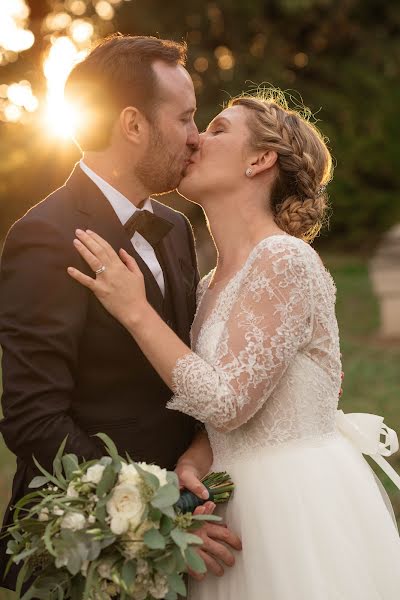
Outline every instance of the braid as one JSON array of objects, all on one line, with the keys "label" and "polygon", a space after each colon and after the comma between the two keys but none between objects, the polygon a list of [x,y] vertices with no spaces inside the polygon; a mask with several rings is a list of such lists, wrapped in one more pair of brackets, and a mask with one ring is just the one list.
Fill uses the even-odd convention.
[{"label": "braid", "polygon": [[320,189],[331,179],[332,162],[330,154],[319,131],[298,113],[278,104],[276,100],[268,100],[245,96],[232,100],[231,105],[240,104],[252,110],[249,124],[252,135],[251,144],[257,149],[267,149],[276,151],[278,156],[278,174],[271,190],[271,208],[278,226],[283,230],[292,235],[311,242],[319,232],[323,224],[328,204],[326,193]]}]

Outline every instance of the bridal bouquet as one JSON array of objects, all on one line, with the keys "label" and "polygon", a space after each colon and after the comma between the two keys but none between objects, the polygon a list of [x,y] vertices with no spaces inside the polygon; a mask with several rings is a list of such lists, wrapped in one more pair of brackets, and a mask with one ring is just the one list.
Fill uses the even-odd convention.
[{"label": "bridal bouquet", "polygon": [[[185,595],[186,591],[182,575],[190,569],[199,573],[206,571],[204,562],[194,549],[203,541],[192,533],[206,521],[218,521],[219,517],[212,515],[193,515],[190,511],[203,502],[186,491],[181,496],[177,475],[153,464],[135,463],[128,455],[126,460],[120,457],[114,444],[105,434],[98,434],[105,444],[109,455],[97,460],[80,463],[74,454],[63,454],[66,440],[61,444],[53,463],[53,474],[49,473],[34,459],[42,475],[34,478],[29,486],[36,490],[28,494],[16,504],[13,524],[6,530],[12,538],[8,543],[7,553],[11,555],[6,571],[14,563],[24,562],[17,579],[17,596],[20,597],[23,584],[29,578],[33,583],[22,599],[65,600],[109,600],[117,595],[122,600],[176,599],[178,594]],[[203,480],[210,491],[210,498],[215,502],[227,502],[234,487],[226,473],[212,473]]]}]

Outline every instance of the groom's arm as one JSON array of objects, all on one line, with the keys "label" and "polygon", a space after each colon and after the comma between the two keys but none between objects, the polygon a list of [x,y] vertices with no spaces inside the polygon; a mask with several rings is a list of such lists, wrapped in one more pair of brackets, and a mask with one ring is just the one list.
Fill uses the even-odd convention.
[{"label": "groom's arm", "polygon": [[28,464],[32,464],[32,453],[44,467],[50,468],[55,454],[64,437],[68,435],[67,450],[89,459],[103,455],[100,439],[89,437],[70,417],[71,402],[78,365],[78,349],[80,336],[85,323],[87,300],[86,291],[71,280],[66,273],[66,267],[72,261],[82,267],[82,263],[71,251],[72,245],[56,226],[29,214],[13,226],[5,243],[0,270],[0,343],[3,349],[3,396],[2,401],[4,418],[0,425],[0,430],[9,449]]}]

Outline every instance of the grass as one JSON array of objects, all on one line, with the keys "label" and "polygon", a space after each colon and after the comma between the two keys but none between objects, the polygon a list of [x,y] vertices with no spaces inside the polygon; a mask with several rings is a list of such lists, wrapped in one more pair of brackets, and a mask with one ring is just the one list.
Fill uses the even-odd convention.
[{"label": "grass", "polygon": [[[384,415],[387,424],[400,432],[400,343],[383,341],[379,336],[379,310],[370,285],[366,260],[351,256],[331,255],[325,257],[326,265],[333,275],[338,289],[337,304],[337,312],[341,336],[341,344],[345,377],[343,385],[344,391],[340,405],[344,412],[367,412]],[[15,462],[13,455],[7,449],[0,438],[0,513],[4,509],[8,498]],[[396,490],[383,474],[377,469],[379,475],[390,495],[398,520],[400,520],[400,492]],[[16,596],[0,589],[0,600],[13,600]],[[389,460],[400,473],[400,455]]]}]

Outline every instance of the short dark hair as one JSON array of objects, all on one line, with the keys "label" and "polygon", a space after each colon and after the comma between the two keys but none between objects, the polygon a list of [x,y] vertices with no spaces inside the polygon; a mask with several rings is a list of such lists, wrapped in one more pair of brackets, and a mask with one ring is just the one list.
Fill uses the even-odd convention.
[{"label": "short dark hair", "polygon": [[179,43],[150,36],[136,36],[113,34],[100,42],[88,55],[85,59],[74,67],[67,80],[65,88],[66,97],[82,109],[84,113],[91,115],[91,125],[87,130],[83,127],[78,129],[75,137],[82,150],[103,150],[109,143],[113,124],[120,111],[127,106],[134,106],[144,113],[147,118],[152,118],[159,99],[158,92],[157,78],[151,65],[158,59],[172,65],[176,64],[186,65],[187,43]]}]

